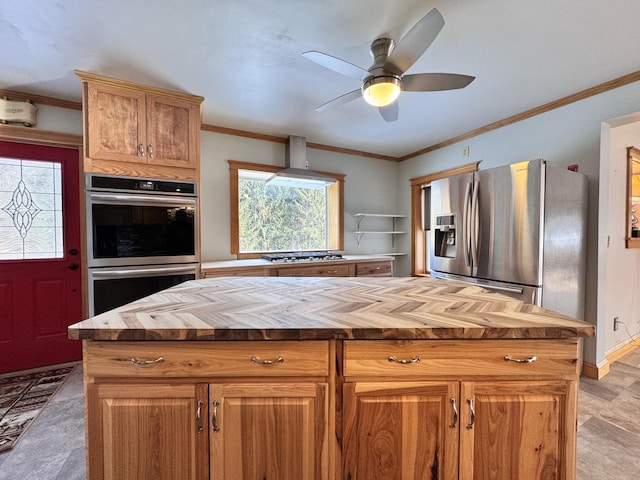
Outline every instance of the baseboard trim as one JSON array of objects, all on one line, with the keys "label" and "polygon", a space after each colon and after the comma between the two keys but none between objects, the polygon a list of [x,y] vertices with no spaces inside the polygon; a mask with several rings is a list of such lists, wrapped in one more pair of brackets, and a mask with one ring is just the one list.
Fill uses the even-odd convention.
[{"label": "baseboard trim", "polygon": [[603,364],[599,366],[587,362],[583,362],[582,369],[582,375],[589,378],[599,380],[609,373],[611,364],[618,360],[637,348],[640,345],[634,340],[615,349],[608,354]]},{"label": "baseboard trim", "polygon": [[582,369],[582,375],[588,378],[599,380],[609,373],[610,365],[607,360],[603,365],[599,367],[596,365],[587,362],[583,362]]}]

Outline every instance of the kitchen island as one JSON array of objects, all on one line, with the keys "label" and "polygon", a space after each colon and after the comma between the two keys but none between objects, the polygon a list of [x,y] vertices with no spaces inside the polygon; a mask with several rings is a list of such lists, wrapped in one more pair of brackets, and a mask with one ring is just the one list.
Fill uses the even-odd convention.
[{"label": "kitchen island", "polygon": [[576,420],[580,338],[594,335],[594,326],[477,287],[427,278],[327,278],[222,277],[188,282],[69,327],[70,338],[83,339],[87,420],[88,479],[157,479],[332,480],[489,478],[494,479],[575,479]]}]

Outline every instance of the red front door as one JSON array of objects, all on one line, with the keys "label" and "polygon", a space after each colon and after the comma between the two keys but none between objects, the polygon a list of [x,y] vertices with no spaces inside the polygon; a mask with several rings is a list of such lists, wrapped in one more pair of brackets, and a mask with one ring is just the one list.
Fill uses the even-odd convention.
[{"label": "red front door", "polygon": [[67,326],[82,320],[82,288],[80,250],[79,149],[30,145],[0,141],[0,373],[81,359],[81,343],[67,339]]}]

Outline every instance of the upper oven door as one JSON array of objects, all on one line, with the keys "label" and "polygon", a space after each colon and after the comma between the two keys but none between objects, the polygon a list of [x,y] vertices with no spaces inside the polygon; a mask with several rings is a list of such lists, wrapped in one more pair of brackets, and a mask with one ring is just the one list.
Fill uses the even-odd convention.
[{"label": "upper oven door", "polygon": [[92,267],[126,265],[189,263],[198,261],[198,232],[197,201],[196,197],[189,197],[147,194],[128,194],[88,191],[87,196],[87,215],[88,265]]}]

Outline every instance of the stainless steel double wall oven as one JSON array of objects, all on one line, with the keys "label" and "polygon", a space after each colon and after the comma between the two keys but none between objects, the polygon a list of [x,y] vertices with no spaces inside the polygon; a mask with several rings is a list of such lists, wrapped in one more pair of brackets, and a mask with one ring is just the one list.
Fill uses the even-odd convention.
[{"label": "stainless steel double wall oven", "polygon": [[198,273],[199,249],[197,183],[190,182],[88,174],[86,180],[87,239],[88,243],[87,253],[90,315],[95,315],[138,299],[187,280],[195,279]]}]

